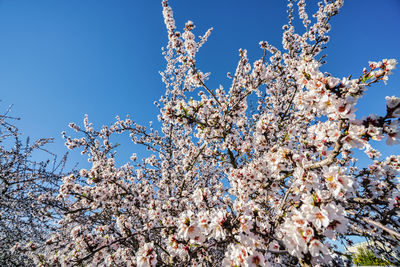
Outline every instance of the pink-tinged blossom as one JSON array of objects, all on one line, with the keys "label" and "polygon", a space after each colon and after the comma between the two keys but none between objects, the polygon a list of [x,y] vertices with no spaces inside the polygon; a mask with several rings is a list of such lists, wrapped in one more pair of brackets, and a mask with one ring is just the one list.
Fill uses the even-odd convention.
[{"label": "pink-tinged blossom", "polygon": [[247,258],[247,265],[244,266],[255,267],[263,267],[270,266],[270,264],[266,264],[264,256],[261,253],[257,252],[253,252],[253,254],[249,255]]},{"label": "pink-tinged blossom", "polygon": [[149,267],[156,266],[157,260],[154,248],[154,245],[151,243],[146,243],[138,250],[137,257],[137,266],[140,267]]},{"label": "pink-tinged blossom", "polygon": [[316,257],[321,256],[319,255],[323,256],[326,254],[328,254],[328,251],[326,247],[318,240],[312,240],[309,245],[309,249],[311,256]]},{"label": "pink-tinged blossom", "polygon": [[316,207],[312,207],[307,208],[308,212],[309,212],[307,215],[307,219],[318,229],[325,228],[329,225],[330,221],[328,214],[324,209],[320,209]]},{"label": "pink-tinged blossom", "polygon": [[400,98],[398,97],[392,96],[390,97],[388,96],[384,99],[386,99],[386,105],[388,109],[393,109],[399,107],[400,103]]},{"label": "pink-tinged blossom", "polygon": [[399,120],[393,121],[389,124],[388,123],[384,129],[387,134],[386,144],[388,145],[392,145],[399,144],[400,142],[400,121]]},{"label": "pink-tinged blossom", "polygon": [[228,221],[227,215],[225,211],[220,210],[213,214],[212,220],[211,218],[210,228],[212,232],[213,237],[217,239],[218,240],[225,239],[226,235],[225,225],[229,222]]}]

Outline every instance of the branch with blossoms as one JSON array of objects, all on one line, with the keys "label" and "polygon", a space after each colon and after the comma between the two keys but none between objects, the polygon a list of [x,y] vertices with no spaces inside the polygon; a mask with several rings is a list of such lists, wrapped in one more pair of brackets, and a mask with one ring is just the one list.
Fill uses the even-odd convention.
[{"label": "branch with blossoms", "polygon": [[[52,138],[42,138],[32,142],[27,138],[26,143],[22,139],[22,134],[20,130],[14,123],[19,119],[9,115],[11,110],[11,106],[4,113],[0,114],[0,266],[33,266],[33,261],[23,252],[29,250],[42,251],[42,245],[49,234],[55,231],[54,223],[60,218],[60,211],[63,207],[62,203],[54,200],[63,172],[66,156],[60,161],[56,161],[56,157],[45,148],[46,144],[51,143]],[[48,160],[39,161],[33,160],[33,154],[43,152],[42,156],[49,157]]]},{"label": "branch with blossoms", "polygon": [[[69,149],[80,147],[93,166],[88,170],[81,170],[79,175],[65,177],[57,199],[67,207],[59,229],[49,240],[46,253],[37,258],[38,263],[54,265],[85,264],[127,266],[183,266],[194,265],[217,266],[293,266],[340,265],[343,253],[334,242],[351,243],[351,236],[358,236],[385,245],[380,251],[392,262],[397,263],[399,258],[395,248],[399,246],[399,155],[393,155],[383,159],[372,146],[371,140],[385,140],[389,146],[399,142],[400,98],[388,96],[386,116],[371,115],[364,119],[357,119],[355,106],[367,88],[381,81],[386,82],[397,62],[392,59],[369,63],[369,70],[364,69],[360,78],[338,78],[320,71],[325,55],[320,55],[329,40],[330,22],[344,4],[341,0],[322,2],[311,20],[305,12],[305,0],[289,1],[288,25],[283,26],[283,51],[266,42],[260,42],[262,57],[251,64],[244,49],[239,49],[239,61],[234,75],[228,74],[229,85],[211,89],[206,83],[210,74],[199,70],[196,55],[211,33],[211,29],[197,40],[194,34],[195,24],[189,20],[181,33],[177,30],[172,10],[167,1],[162,1],[164,19],[168,34],[168,46],[162,51],[168,65],[161,75],[167,91],[156,104],[160,110],[160,131],[150,125],[149,130],[128,118],[96,131],[85,117],[83,129],[72,123],[70,127],[83,134],[82,138],[65,137]],[[135,153],[123,167],[115,164],[117,146],[110,141],[111,135],[128,133],[135,144],[143,145],[151,154],[140,161]],[[358,167],[355,149],[364,151],[371,159],[370,165]],[[304,28],[304,34],[297,34],[294,25],[295,3]],[[248,104],[255,100],[254,110]]]}]

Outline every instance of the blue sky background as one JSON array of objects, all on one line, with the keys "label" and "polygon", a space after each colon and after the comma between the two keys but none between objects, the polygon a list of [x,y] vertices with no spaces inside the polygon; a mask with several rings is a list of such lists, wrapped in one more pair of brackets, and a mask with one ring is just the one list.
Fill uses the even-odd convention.
[{"label": "blue sky background", "polygon": [[[156,121],[157,109],[153,104],[165,91],[158,72],[164,68],[165,62],[161,54],[161,47],[166,45],[167,37],[161,11],[161,1],[155,0],[142,1],[122,0],[1,0],[0,6],[0,108],[4,111],[9,104],[14,104],[12,114],[22,118],[17,124],[25,134],[33,138],[54,137],[56,142],[48,148],[59,155],[66,151],[60,132],[68,129],[68,122],[81,123],[85,113],[98,129],[104,124],[112,123],[116,115],[123,117],[128,113],[135,120],[144,124],[151,120]],[[228,87],[226,72],[235,70],[238,48],[246,48],[250,58],[257,59],[263,54],[258,44],[263,39],[278,47],[281,46],[282,25],[287,22],[286,1],[249,0],[245,2],[233,0],[189,0],[183,1],[173,0],[169,2],[173,8],[179,30],[189,18],[197,24],[196,35],[201,35],[211,26],[214,30],[208,42],[199,53],[198,63],[203,71],[212,73],[209,83],[213,89],[221,83]],[[332,20],[331,40],[326,51],[328,64],[322,69],[338,77],[349,76],[358,77],[363,67],[368,65],[368,61],[389,58],[400,59],[400,0],[377,0],[351,1],[347,0],[339,15]],[[360,115],[372,113],[384,114],[385,108],[384,96],[400,94],[400,70],[395,70],[395,74],[391,76],[387,86],[381,85],[372,87],[358,106]],[[127,157],[135,150],[124,142],[119,149]],[[315,11],[317,1],[309,1],[307,10]],[[83,159],[76,155],[71,158],[77,162]],[[396,152],[397,146],[385,151]]]}]

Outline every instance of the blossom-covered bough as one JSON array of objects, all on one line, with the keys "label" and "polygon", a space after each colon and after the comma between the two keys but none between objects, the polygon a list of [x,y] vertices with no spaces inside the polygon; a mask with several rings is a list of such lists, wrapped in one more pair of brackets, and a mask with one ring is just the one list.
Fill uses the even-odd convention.
[{"label": "blossom-covered bough", "polygon": [[[386,114],[357,118],[355,106],[367,89],[375,83],[387,80],[397,62],[392,59],[372,62],[355,78],[337,78],[320,70],[324,57],[321,53],[329,39],[330,21],[343,4],[342,0],[322,2],[311,20],[305,11],[305,0],[289,1],[289,22],[284,27],[282,51],[266,42],[260,42],[263,56],[253,63],[249,62],[245,50],[240,50],[236,72],[229,76],[231,87],[214,89],[207,86],[208,73],[202,72],[196,64],[196,54],[210,34],[211,29],[197,41],[193,32],[194,24],[188,20],[182,33],[177,31],[172,10],[167,1],[161,3],[170,42],[163,51],[168,66],[161,74],[167,91],[157,104],[160,109],[160,131],[151,125],[148,129],[127,118],[96,131],[85,117],[84,128],[71,124],[71,128],[83,134],[82,138],[65,137],[68,148],[81,147],[93,165],[90,170],[81,170],[79,175],[65,177],[58,197],[68,208],[59,224],[59,229],[46,243],[47,252],[37,257],[38,264],[53,266],[188,266],[291,266],[338,265],[343,251],[335,245],[349,243],[355,235],[386,244],[377,253],[398,264],[400,237],[398,172],[400,168],[400,156],[394,155],[383,159],[369,141],[386,139],[388,145],[399,143],[400,98],[388,96]],[[118,168],[115,163],[115,147],[110,140],[110,136],[128,131],[133,142],[147,147],[151,155],[140,161],[134,153],[130,162]],[[363,167],[357,165],[354,149],[364,151],[371,160]],[[297,34],[294,29],[294,13],[296,9],[304,27],[304,34]]]},{"label": "blossom-covered bough", "polygon": [[[66,157],[59,162],[48,160],[33,160],[34,156],[44,156],[37,152],[44,151],[46,158],[50,155],[44,146],[53,140],[49,138],[43,138],[31,143],[28,138],[25,143],[21,137],[21,132],[13,123],[18,119],[9,115],[10,109],[0,115],[0,266],[33,266],[33,261],[22,252],[11,253],[15,250],[36,249],[41,250],[35,245],[43,243],[51,232],[55,230],[54,220],[58,220],[57,216],[61,203],[54,202],[51,198],[45,196],[57,195],[59,183],[63,175],[63,168]],[[50,153],[51,157],[55,155]]]}]

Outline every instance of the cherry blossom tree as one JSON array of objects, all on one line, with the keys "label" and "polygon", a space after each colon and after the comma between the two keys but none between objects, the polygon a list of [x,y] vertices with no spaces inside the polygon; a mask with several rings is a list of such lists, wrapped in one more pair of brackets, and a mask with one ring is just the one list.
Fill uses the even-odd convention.
[{"label": "cherry blossom tree", "polygon": [[[342,251],[336,244],[350,242],[355,235],[386,245],[379,252],[392,262],[398,261],[400,241],[399,200],[399,183],[400,155],[383,158],[370,140],[385,140],[388,145],[399,144],[400,97],[386,97],[386,111],[363,118],[357,117],[355,106],[368,88],[379,82],[386,82],[397,62],[393,58],[370,63],[356,77],[335,77],[319,69],[324,63],[324,46],[328,43],[331,18],[336,15],[343,4],[342,0],[322,1],[312,18],[305,12],[305,0],[290,1],[288,5],[289,23],[283,27],[283,50],[279,49],[264,41],[259,43],[263,53],[260,59],[250,63],[245,50],[239,50],[239,60],[234,74],[228,74],[230,87],[211,88],[206,84],[210,74],[199,69],[196,63],[196,55],[211,33],[211,29],[198,39],[194,35],[195,24],[189,20],[181,33],[176,28],[172,10],[167,1],[161,2],[169,41],[163,52],[167,65],[161,75],[167,91],[156,104],[160,108],[159,126],[141,126],[128,117],[96,131],[86,116],[82,127],[72,123],[70,127],[83,137],[75,138],[64,135],[68,149],[80,148],[88,157],[92,168],[64,178],[57,197],[67,208],[58,225],[58,229],[46,242],[45,252],[33,254],[41,266],[165,266],[295,266],[338,265]],[[116,146],[110,140],[111,136],[128,132],[134,144],[144,145],[151,155],[140,160],[135,153],[123,167],[115,164]],[[354,150],[360,150],[370,158],[370,162],[361,167]],[[293,24],[297,12],[304,27],[302,35],[297,33]]]},{"label": "cherry blossom tree", "polygon": [[[58,192],[59,183],[63,175],[61,173],[66,157],[60,163],[48,160],[42,161],[37,161],[33,160],[33,154],[44,151],[49,157],[49,152],[45,150],[45,145],[53,140],[49,138],[40,139],[32,143],[29,142],[29,138],[25,143],[21,139],[21,134],[18,128],[11,123],[17,119],[9,116],[9,109],[4,114],[0,114],[0,266],[33,266],[34,262],[23,253],[11,253],[22,243],[30,242],[25,247],[31,249],[35,248],[36,244],[41,244],[47,239],[50,232],[54,231],[54,222],[57,218],[57,210],[61,207],[62,203],[56,203],[53,201],[45,201],[43,197],[53,195]],[[51,154],[52,159],[55,155]]]}]

